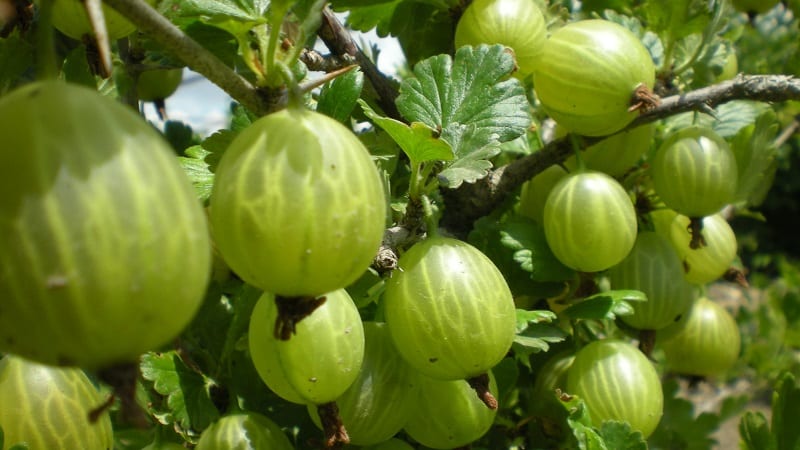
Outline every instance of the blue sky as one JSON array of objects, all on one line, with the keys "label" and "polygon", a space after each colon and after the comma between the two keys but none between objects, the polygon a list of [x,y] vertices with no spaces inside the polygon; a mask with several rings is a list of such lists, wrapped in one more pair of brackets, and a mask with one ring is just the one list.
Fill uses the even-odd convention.
[{"label": "blue sky", "polygon": [[[187,69],[184,73],[183,82],[175,93],[166,100],[166,108],[170,119],[184,122],[190,125],[199,135],[206,136],[226,126],[228,122],[228,114],[231,98],[216,86],[206,80],[202,76]],[[367,34],[355,33],[357,42],[361,37],[368,42],[377,44],[380,49],[378,67],[383,71],[390,74],[395,72],[395,68],[403,62],[402,52],[395,38],[380,38],[372,32]],[[157,118],[152,104],[144,104],[144,110],[147,118],[156,123],[160,123]],[[319,50],[324,53],[328,51],[323,47]]]}]

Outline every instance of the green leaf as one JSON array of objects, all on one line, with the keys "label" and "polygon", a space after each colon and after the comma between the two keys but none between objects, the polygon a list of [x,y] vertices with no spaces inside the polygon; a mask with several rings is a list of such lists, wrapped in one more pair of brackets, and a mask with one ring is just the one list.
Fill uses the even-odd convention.
[{"label": "green leaf", "polygon": [[347,287],[347,291],[358,308],[364,308],[374,303],[377,303],[385,288],[385,281],[377,272],[370,268],[364,272],[360,278]]},{"label": "green leaf", "polygon": [[[295,20],[299,22],[298,26],[300,34],[300,43],[306,42],[316,37],[316,32],[320,26],[322,18],[322,11],[327,3],[327,0],[295,0],[292,9]],[[313,40],[307,44],[313,46]]]},{"label": "green leaf", "polygon": [[795,450],[800,449],[800,429],[797,425],[796,420],[800,415],[800,388],[797,384],[795,377],[792,373],[787,372],[781,377],[773,394],[772,405],[772,432],[776,440],[776,450]]},{"label": "green leaf", "polygon": [[194,188],[197,195],[201,202],[206,203],[210,197],[213,185],[214,175],[210,170],[209,164],[204,160],[210,153],[198,145],[189,148],[184,152],[187,156],[178,157],[179,162],[183,168]]},{"label": "green leaf", "polygon": [[458,187],[463,181],[472,182],[484,176],[492,164],[487,160],[499,152],[499,144],[516,139],[527,131],[531,123],[528,102],[522,85],[514,78],[508,78],[514,66],[513,58],[499,45],[490,46],[483,45],[476,47],[465,46],[459,49],[452,60],[449,55],[439,55],[420,62],[414,68],[415,77],[405,80],[401,86],[397,106],[403,116],[411,122],[422,122],[432,129],[441,129],[441,138],[451,144],[456,157],[452,164],[440,174],[444,185],[448,187]]},{"label": "green leaf", "polygon": [[530,367],[527,360],[530,355],[535,353],[548,351],[551,343],[553,344],[564,341],[568,336],[566,332],[556,325],[548,323],[537,323],[531,324],[523,331],[515,336],[512,346],[512,348],[518,360]]},{"label": "green leaf", "polygon": [[526,310],[517,308],[516,311],[516,332],[520,333],[524,331],[532,324],[550,323],[556,320],[557,316],[554,312],[547,310]]},{"label": "green leaf", "polygon": [[95,78],[91,71],[86,55],[86,47],[83,45],[79,45],[68,53],[64,61],[62,68],[62,72],[65,80],[71,83],[80,84],[96,90],[97,84]]},{"label": "green leaf", "polygon": [[365,114],[392,137],[392,138],[408,157],[414,166],[426,161],[447,160],[453,159],[453,152],[449,144],[437,136],[437,132],[421,122],[413,122],[410,126],[390,118],[380,116],[362,100],[358,100]]},{"label": "green leaf", "polygon": [[203,149],[209,153],[204,156],[205,163],[208,163],[210,172],[214,172],[223,154],[230,144],[238,134],[238,131],[234,131],[235,124],[230,130],[221,130],[216,132],[209,136],[200,144]]},{"label": "green leaf", "polygon": [[606,446],[604,440],[592,427],[592,423],[589,411],[582,399],[577,396],[561,397],[562,404],[567,410],[569,414],[567,422],[578,444],[580,450],[609,450],[614,448]]},{"label": "green leaf", "polygon": [[747,411],[743,415],[740,421],[739,426],[740,441],[742,445],[742,450],[772,450],[776,449],[775,441],[770,433],[768,422],[763,413],[759,412]]},{"label": "green leaf", "polygon": [[[491,215],[482,218],[475,222],[473,229],[469,234],[468,241],[488,256],[503,273],[515,297],[526,296],[536,299],[558,296],[565,288],[564,281],[574,277],[574,272],[564,267],[554,257],[548,247],[538,247],[526,242],[528,238],[526,233],[544,233],[539,226],[529,219],[521,216],[512,215],[501,221]],[[536,278],[546,279],[564,268],[563,277],[555,275],[551,277],[559,281],[535,281],[531,269],[536,268]],[[526,262],[526,249],[531,251],[529,271],[522,267]],[[514,239],[521,243],[520,248],[512,243]],[[515,231],[505,229],[508,223]],[[504,238],[504,231],[508,231],[509,236]],[[514,222],[521,222],[518,229]]]},{"label": "green leaf", "polygon": [[183,28],[185,33],[204,47],[216,56],[228,66],[233,67],[237,60],[237,43],[232,34],[224,30],[217,27],[199,22],[193,22]]},{"label": "green leaf", "polygon": [[667,379],[662,383],[664,395],[664,414],[656,430],[649,438],[649,443],[653,448],[666,449],[679,448],[689,450],[705,450],[713,447],[715,442],[711,435],[719,428],[720,420],[718,415],[710,413],[703,413],[695,415],[694,406],[690,401],[680,397],[678,381],[674,379]]},{"label": "green leaf", "polygon": [[736,201],[744,202],[749,206],[759,206],[764,200],[772,184],[777,167],[778,148],[773,144],[779,128],[779,124],[773,111],[769,110],[757,118],[755,125],[743,128],[735,137],[730,146],[735,155],[739,174]]},{"label": "green leaf", "polygon": [[599,433],[608,448],[618,450],[647,450],[648,448],[646,440],[640,431],[632,430],[630,425],[626,422],[612,421],[604,421],[600,428]]},{"label": "green leaf", "polygon": [[356,69],[339,76],[330,82],[325,84],[321,90],[316,109],[319,112],[327,115],[345,124],[346,124],[359,97],[360,97],[363,85],[363,74],[360,70]]},{"label": "green leaf", "polygon": [[348,11],[347,22],[348,26],[359,31],[368,32],[374,28],[378,36],[385,37],[390,34],[392,18],[398,5],[404,1],[402,0],[344,0],[331,2],[333,7],[337,12]]},{"label": "green leaf", "polygon": [[208,389],[209,381],[203,374],[189,368],[174,350],[163,353],[147,353],[141,357],[141,372],[144,379],[153,383],[153,389],[159,394],[166,397],[166,411],[157,411],[165,414],[160,419],[166,424],[176,423],[183,431],[204,429],[220,416],[210,397]]},{"label": "green leaf", "polygon": [[638,37],[650,54],[656,67],[661,67],[664,61],[664,47],[658,35],[646,29],[638,18],[633,17],[620,14],[610,9],[606,9],[603,13],[605,19],[623,26],[628,29],[637,37]]},{"label": "green leaf", "polygon": [[644,293],[640,291],[630,290],[614,290],[604,292],[587,297],[578,303],[570,306],[562,312],[564,315],[573,319],[580,319],[601,320],[605,319],[612,320],[618,316],[630,315],[634,312],[632,307],[628,302],[646,301],[646,297]]},{"label": "green leaf", "polygon": [[4,93],[12,89],[24,78],[25,73],[34,61],[34,48],[31,44],[17,36],[11,36],[4,39],[0,39],[0,67],[0,94]]},{"label": "green leaf", "polygon": [[262,293],[259,289],[246,284],[239,283],[232,287],[228,287],[223,293],[223,287],[215,283],[210,287],[203,305],[188,328],[184,333],[182,339],[183,345],[192,351],[198,365],[202,367],[207,374],[218,381],[226,376],[227,363],[236,349],[236,345],[247,333],[247,328],[252,310]]},{"label": "green leaf", "polygon": [[268,23],[265,14],[269,5],[269,0],[164,0],[158,8],[162,11],[167,11],[170,18],[192,18],[231,31],[234,36],[256,25]]},{"label": "green leaf", "polygon": [[398,4],[392,14],[390,25],[390,34],[396,36],[410,67],[414,66],[423,59],[442,54],[452,54],[455,28],[455,20],[450,11],[414,0],[407,0]]},{"label": "green leaf", "polygon": [[711,18],[706,0],[676,0],[667,2],[646,2],[643,6],[644,13],[649,27],[661,36],[666,41],[676,41],[695,33],[702,33]]},{"label": "green leaf", "polygon": [[525,272],[531,272],[531,279],[538,282],[552,282],[568,280],[573,277],[574,271],[561,263],[555,256],[547,243],[543,226],[529,218],[521,216],[513,216],[506,220],[500,230],[500,244],[513,251],[513,258]]},{"label": "green leaf", "polygon": [[714,111],[714,117],[704,114],[692,112],[675,115],[665,120],[666,127],[665,131],[669,133],[693,125],[708,127],[712,129],[725,139],[733,137],[743,128],[753,124],[758,117],[767,111],[770,107],[764,103],[744,100],[739,100],[726,103],[718,106]]},{"label": "green leaf", "polygon": [[515,360],[507,357],[502,360],[490,370],[495,378],[498,388],[498,397],[497,397],[501,404],[506,405],[504,399],[510,395],[513,395],[514,391],[517,387],[517,383],[520,372]]},{"label": "green leaf", "polygon": [[181,122],[170,120],[165,123],[164,132],[164,136],[178,154],[183,153],[184,150],[197,143],[192,129],[188,124]]}]

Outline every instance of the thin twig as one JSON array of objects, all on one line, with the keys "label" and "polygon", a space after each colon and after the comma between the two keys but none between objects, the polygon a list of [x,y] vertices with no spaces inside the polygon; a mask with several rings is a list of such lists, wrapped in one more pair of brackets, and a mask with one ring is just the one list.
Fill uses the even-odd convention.
[{"label": "thin twig", "polygon": [[329,8],[324,8],[322,23],[318,34],[330,51],[339,56],[348,55],[354,58],[360,66],[362,71],[375,90],[378,95],[378,103],[386,115],[397,120],[404,120],[399,113],[394,101],[399,93],[388,77],[379,70],[376,66],[357,46],[350,33],[343,25]]},{"label": "thin twig", "polygon": [[136,25],[138,29],[149,36],[170,52],[181,59],[191,69],[201,74],[247,108],[257,114],[263,115],[280,108],[286,103],[285,95],[270,95],[252,85],[249,81],[239,75],[213,54],[180,30],[167,19],[142,0],[105,0],[111,7],[118,11]]},{"label": "thin twig", "polygon": [[[486,215],[492,211],[525,182],[552,165],[564,162],[572,153],[571,139],[567,136],[560,139],[552,141],[539,151],[495,169],[486,177],[473,184],[463,183],[459,189],[444,192],[446,206],[442,220],[442,225],[455,232],[469,230],[475,220]],[[735,100],[750,100],[768,102],[779,102],[791,100],[800,100],[800,79],[785,75],[739,75],[734,79],[686,93],[663,98],[659,106],[638,117],[626,130],[683,112],[696,111],[706,112],[721,104]],[[603,138],[583,138],[585,147],[597,142]]]}]

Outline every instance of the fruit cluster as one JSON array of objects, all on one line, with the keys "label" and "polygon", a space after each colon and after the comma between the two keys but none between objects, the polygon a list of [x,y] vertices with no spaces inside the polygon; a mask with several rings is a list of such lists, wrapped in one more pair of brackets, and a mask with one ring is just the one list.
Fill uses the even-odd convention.
[{"label": "fruit cluster", "polygon": [[[30,449],[109,448],[114,444],[107,399],[83,370],[101,374],[135,365],[142,354],[161,350],[184,332],[203,304],[215,260],[260,293],[248,321],[246,351],[265,387],[288,403],[303,405],[323,433],[326,448],[349,443],[373,450],[404,450],[411,446],[395,437],[401,431],[414,442],[435,449],[460,448],[480,439],[496,421],[499,391],[493,370],[510,352],[519,326],[514,294],[498,265],[471,243],[445,235],[429,220],[398,253],[397,267],[381,280],[383,292],[369,321],[347,291],[372,265],[391,220],[385,183],[363,141],[341,122],[297,103],[256,120],[231,140],[216,168],[208,206],[202,205],[168,143],[135,113],[95,91],[58,81],[37,81],[0,98],[0,235],[14,237],[0,242],[0,353],[0,424],[5,442],[27,444]],[[658,138],[653,124],[630,127],[636,117],[656,106],[654,60],[636,36],[623,26],[601,19],[575,21],[548,33],[545,17],[533,0],[476,0],[464,11],[455,34],[455,46],[503,43],[514,53],[518,78],[533,83],[536,110],[556,123],[555,137],[590,136],[594,144],[525,183],[513,212],[539,224],[552,257],[575,274],[561,299],[577,304],[601,289],[638,291],[647,297],[598,339],[575,340],[573,350],[555,355],[541,371],[532,391],[544,401],[556,391],[582,399],[597,427],[607,420],[624,421],[647,438],[662,418],[664,401],[658,369],[650,359],[653,346],[664,355],[667,370],[686,375],[715,376],[734,366],[740,350],[739,332],[731,313],[705,296],[702,287],[727,273],[737,256],[736,236],[720,211],[741,196],[737,160],[727,141],[709,128],[690,126]],[[271,419],[254,411],[230,412],[198,434],[196,448],[292,449],[288,435]],[[143,100],[164,98],[180,81],[180,72],[171,72],[169,85],[144,71],[138,93]],[[91,26],[55,23],[68,36],[83,37]],[[111,38],[132,33],[131,24],[123,23]],[[77,8],[79,1],[57,0],[57,8]],[[41,426],[32,427],[29,418],[44,415]],[[108,10],[109,28],[116,28],[114,13]]]}]

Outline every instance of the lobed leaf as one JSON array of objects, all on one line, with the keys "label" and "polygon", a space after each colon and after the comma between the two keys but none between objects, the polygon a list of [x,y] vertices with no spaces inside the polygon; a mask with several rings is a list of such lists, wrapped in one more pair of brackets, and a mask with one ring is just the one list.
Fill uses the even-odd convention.
[{"label": "lobed leaf", "polygon": [[795,419],[800,416],[800,388],[797,384],[795,376],[791,372],[787,372],[780,378],[773,394],[772,407],[772,433],[774,437],[776,450],[795,450],[800,448],[800,429],[796,425]]},{"label": "lobed leaf", "polygon": [[618,316],[630,315],[634,312],[633,307],[628,303],[635,301],[646,301],[646,296],[641,291],[629,290],[615,290],[604,292],[587,297],[578,303],[570,306],[562,312],[564,315],[573,319],[604,320],[602,319],[613,320]]},{"label": "lobed leaf", "polygon": [[764,414],[760,412],[747,411],[742,417],[739,425],[740,441],[742,450],[773,450],[776,448],[774,440],[770,433],[768,421]]},{"label": "lobed leaf", "polygon": [[778,148],[773,144],[779,128],[779,124],[773,111],[769,110],[757,118],[755,124],[741,129],[731,143],[731,148],[735,156],[739,173],[736,201],[746,202],[747,206],[759,206],[764,200],[773,180],[777,167],[777,160]]},{"label": "lobed leaf", "polygon": [[140,367],[143,379],[153,383],[154,390],[166,398],[166,409],[165,423],[173,423],[177,425],[183,430],[203,430],[219,417],[219,413],[211,399],[207,387],[209,381],[204,375],[189,368],[174,350],[163,353],[148,353],[142,356]]},{"label": "lobed leaf", "polygon": [[567,419],[567,423],[571,430],[581,450],[612,450],[605,443],[602,437],[592,427],[592,422],[589,410],[581,398],[577,396],[561,397],[562,405],[566,408],[569,414]]},{"label": "lobed leaf", "polygon": [[211,171],[209,165],[205,160],[206,156],[212,154],[199,145],[188,148],[185,152],[186,156],[177,158],[193,186],[198,197],[203,203],[207,202],[210,197],[213,185],[214,175]]},{"label": "lobed leaf", "polygon": [[34,47],[28,42],[17,36],[11,36],[0,40],[0,68],[0,95],[14,88],[28,69],[34,63]]},{"label": "lobed leaf", "polygon": [[331,2],[335,11],[348,11],[347,22],[348,26],[358,31],[367,32],[374,29],[378,36],[385,37],[391,33],[392,20],[397,6],[404,0],[343,0]]},{"label": "lobed leaf", "polygon": [[453,159],[453,152],[449,144],[437,136],[437,132],[421,122],[413,122],[410,126],[390,118],[380,116],[362,100],[358,100],[366,116],[372,120],[390,136],[410,159],[412,165],[417,165],[424,162],[441,160],[445,161]]},{"label": "lobed leaf", "polygon": [[627,422],[611,421],[604,421],[600,428],[599,434],[609,448],[617,450],[648,450],[648,445],[641,432],[633,430]]},{"label": "lobed leaf", "polygon": [[531,123],[528,102],[523,88],[518,80],[508,78],[514,67],[513,57],[500,45],[488,46],[483,45],[476,47],[465,46],[459,49],[452,60],[449,55],[439,55],[420,62],[414,68],[415,77],[403,81],[397,101],[398,110],[409,122],[421,122],[433,129],[441,129],[441,137],[451,145],[456,158],[440,176],[447,187],[458,187],[463,181],[471,182],[483,177],[491,166],[488,159],[499,153],[499,144],[516,139],[527,131]]},{"label": "lobed leaf", "polygon": [[711,436],[718,428],[721,420],[717,414],[709,413],[703,413],[696,416],[693,405],[690,401],[680,397],[678,382],[674,379],[668,379],[663,382],[664,402],[664,414],[655,432],[649,438],[650,445],[655,448],[680,448],[690,450],[698,450],[712,448],[716,442]]},{"label": "lobed leaf", "polygon": [[356,69],[339,76],[330,82],[325,84],[321,90],[316,110],[333,118],[344,124],[347,124],[354,107],[361,94],[364,79],[363,74],[360,70]]},{"label": "lobed leaf", "polygon": [[561,263],[552,252],[546,240],[543,227],[538,223],[526,217],[514,216],[504,222],[500,230],[500,243],[507,248],[513,250],[513,258],[525,272],[531,272],[531,279],[538,282],[552,282],[568,280],[574,275],[574,271]]}]

